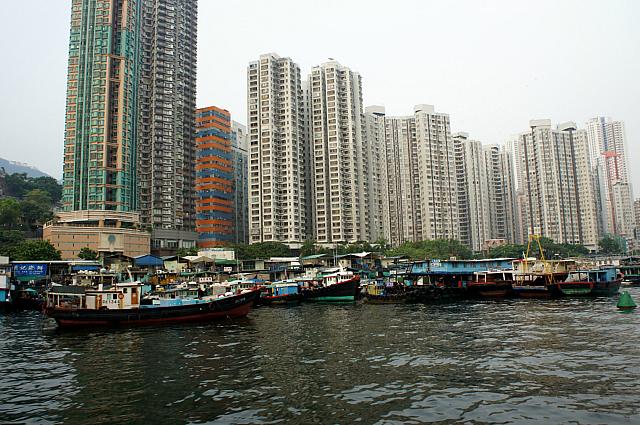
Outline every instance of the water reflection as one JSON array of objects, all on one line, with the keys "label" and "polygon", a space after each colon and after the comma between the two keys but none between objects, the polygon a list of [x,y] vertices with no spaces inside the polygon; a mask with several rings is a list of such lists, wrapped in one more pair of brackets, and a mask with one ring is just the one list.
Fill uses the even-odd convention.
[{"label": "water reflection", "polygon": [[440,422],[542,423],[640,423],[640,350],[636,342],[640,336],[640,313],[620,315],[610,299],[595,300],[475,302],[435,306],[350,305],[344,306],[308,305],[292,308],[264,308],[254,311],[248,319],[219,323],[125,330],[62,332],[41,329],[39,315],[22,314],[0,318],[0,364],[4,373],[0,380],[0,422],[99,423],[378,423],[382,424]]}]

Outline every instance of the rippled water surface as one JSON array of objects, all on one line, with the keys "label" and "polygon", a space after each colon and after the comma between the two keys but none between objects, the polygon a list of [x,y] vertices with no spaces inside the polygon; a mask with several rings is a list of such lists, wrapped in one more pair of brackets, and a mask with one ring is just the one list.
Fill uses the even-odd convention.
[{"label": "rippled water surface", "polygon": [[[373,305],[306,305],[290,308],[259,308],[242,320],[205,324],[119,330],[59,332],[34,313],[0,316],[0,423],[222,423],[226,424],[313,423],[415,424],[427,422],[448,423],[631,423],[640,424],[640,311],[624,315],[615,309],[615,299],[585,300],[477,302],[435,306]],[[640,289],[631,289],[636,300],[640,300]]]}]

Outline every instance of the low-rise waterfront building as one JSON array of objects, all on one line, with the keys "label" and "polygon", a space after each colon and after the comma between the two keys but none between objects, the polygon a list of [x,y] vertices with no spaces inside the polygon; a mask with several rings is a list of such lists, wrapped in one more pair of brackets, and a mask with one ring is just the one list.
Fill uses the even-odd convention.
[{"label": "low-rise waterfront building", "polygon": [[55,248],[61,252],[61,257],[68,260],[78,258],[81,249],[86,247],[103,256],[116,253],[131,257],[150,253],[150,234],[140,229],[140,219],[138,213],[114,211],[97,211],[85,210],[82,211],[59,212],[52,221],[45,224],[43,228],[43,238],[51,243]]}]

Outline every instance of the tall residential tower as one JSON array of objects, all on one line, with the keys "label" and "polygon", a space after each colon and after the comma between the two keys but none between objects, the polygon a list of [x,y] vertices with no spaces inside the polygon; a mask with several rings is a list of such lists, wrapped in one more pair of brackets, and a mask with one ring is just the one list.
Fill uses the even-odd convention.
[{"label": "tall residential tower", "polygon": [[197,218],[196,225],[198,236],[198,246],[204,248],[211,248],[220,246],[234,241],[233,233],[234,229],[233,181],[234,175],[231,136],[231,119],[228,111],[217,107],[212,107],[201,108],[196,111],[197,144],[196,163],[196,190],[197,194],[196,207]]},{"label": "tall residential tower", "polygon": [[144,225],[152,230],[152,251],[161,253],[195,246],[197,236],[195,232],[195,115],[197,48],[197,0],[143,0],[142,4],[140,46],[140,81],[138,85],[138,143],[139,155],[138,180],[141,218]]},{"label": "tall residential tower", "polygon": [[55,220],[44,227],[42,235],[61,251],[63,258],[75,258],[83,247],[88,247],[101,253],[120,253],[130,256],[149,253],[149,234],[139,230],[140,219],[138,212],[136,171],[137,165],[136,108],[140,52],[138,47],[142,21],[140,1],[94,0],[72,0],[64,149],[62,213],[57,214]]},{"label": "tall residential tower", "polygon": [[294,247],[300,247],[309,236],[307,218],[307,197],[306,138],[303,120],[304,109],[299,66],[289,58],[282,58],[275,54],[260,55],[259,60],[249,64],[247,78],[249,161],[249,242],[282,242]]},{"label": "tall residential tower", "polygon": [[314,230],[316,241],[321,244],[351,243],[361,240],[369,240],[369,209],[364,207],[369,193],[368,166],[364,157],[364,119],[362,103],[362,88],[360,75],[334,61],[313,68],[308,81],[308,90],[311,160]]}]

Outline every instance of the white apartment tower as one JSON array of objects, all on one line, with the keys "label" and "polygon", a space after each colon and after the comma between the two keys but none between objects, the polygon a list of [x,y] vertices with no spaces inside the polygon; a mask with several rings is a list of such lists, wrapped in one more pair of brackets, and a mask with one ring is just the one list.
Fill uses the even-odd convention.
[{"label": "white apartment tower", "polygon": [[550,120],[531,120],[530,125],[531,131],[519,135],[520,169],[521,189],[524,195],[523,210],[524,221],[523,226],[526,233],[541,235],[552,239],[558,243],[582,243],[582,232],[580,218],[580,203],[578,179],[575,160],[574,143],[575,124],[569,123],[560,126],[556,129],[552,129]]},{"label": "white apartment tower", "polygon": [[318,243],[328,245],[339,243],[350,243],[362,240],[371,240],[371,212],[368,206],[372,183],[369,178],[369,165],[365,156],[364,123],[364,113],[362,103],[362,85],[360,75],[335,61],[331,61],[312,68],[308,83],[307,96],[310,131],[311,166],[313,202],[314,235]]},{"label": "white apartment tower", "polygon": [[458,194],[453,141],[450,130],[450,122],[448,114],[436,113],[432,105],[417,105],[414,110],[417,146],[417,155],[419,176],[421,215],[422,226],[421,231],[421,239],[459,239]]},{"label": "white apartment tower", "polygon": [[386,194],[390,236],[389,240],[392,245],[396,246],[406,242],[415,242],[423,239],[419,178],[420,165],[418,159],[415,118],[411,116],[404,117],[387,117],[385,121],[385,144],[387,179],[385,190]]},{"label": "white apartment tower", "polygon": [[603,232],[620,235],[630,240],[633,236],[633,231],[635,227],[635,219],[633,211],[633,193],[630,183],[627,150],[624,123],[603,117],[596,117],[586,122],[586,127],[592,166],[597,166],[601,174],[598,189],[601,195],[600,209],[599,213],[602,217]]},{"label": "white apartment tower", "polygon": [[490,222],[490,229],[489,231],[490,239],[499,240],[503,240],[509,243],[516,243],[517,238],[516,233],[516,195],[514,170],[512,154],[508,148],[493,144],[484,147],[484,156],[486,167],[487,179],[488,201],[490,208],[489,218]]},{"label": "white apartment tower", "polygon": [[282,58],[275,54],[260,55],[260,60],[248,64],[247,87],[249,154],[249,243],[273,241],[285,243],[297,249],[307,239],[306,182],[307,178],[305,163],[305,137],[303,121],[303,107],[301,83],[299,66],[289,58]]},{"label": "white apartment tower", "polygon": [[469,139],[468,133],[460,132],[453,135],[455,158],[455,168],[457,175],[458,212],[459,218],[459,240],[475,251],[480,251],[485,243],[490,237],[491,213],[489,199],[489,183],[483,147],[481,142]]},{"label": "white apartment tower", "polygon": [[591,151],[586,130],[582,129],[577,130],[573,129],[573,146],[577,185],[578,194],[579,216],[579,220],[581,235],[581,243],[592,251],[598,250],[598,244],[601,234],[601,227],[598,216],[599,194],[598,185],[598,168],[593,168],[593,162],[591,158]]},{"label": "white apartment tower", "polygon": [[368,164],[369,189],[367,207],[369,214],[369,225],[370,241],[374,242],[383,239],[388,243],[392,242],[389,222],[389,193],[387,185],[388,179],[388,167],[385,138],[385,110],[383,106],[367,106],[365,110],[365,139],[366,145],[364,151],[365,159]]}]

